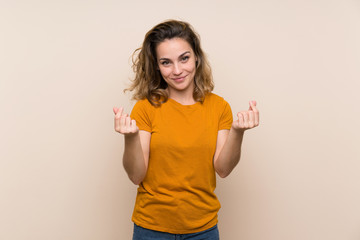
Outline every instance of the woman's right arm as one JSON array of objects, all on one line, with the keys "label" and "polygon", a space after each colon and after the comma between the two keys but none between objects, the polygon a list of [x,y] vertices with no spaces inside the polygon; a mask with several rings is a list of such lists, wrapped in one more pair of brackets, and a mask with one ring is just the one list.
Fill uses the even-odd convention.
[{"label": "woman's right arm", "polygon": [[140,184],[145,177],[147,171],[149,156],[150,143],[151,133],[146,131],[140,130],[136,125],[136,121],[131,119],[128,115],[123,113],[123,108],[114,108],[115,118],[115,131],[116,131],[124,135],[125,141],[125,146],[123,158],[123,164],[126,171],[131,181],[136,185]]}]

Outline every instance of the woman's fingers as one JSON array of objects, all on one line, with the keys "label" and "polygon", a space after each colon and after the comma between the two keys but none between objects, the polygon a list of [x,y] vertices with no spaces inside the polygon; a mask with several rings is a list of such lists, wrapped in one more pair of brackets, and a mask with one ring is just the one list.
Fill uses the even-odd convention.
[{"label": "woman's fingers", "polygon": [[114,121],[114,125],[115,131],[119,132],[120,131],[120,127],[121,123],[120,122],[121,118],[121,114],[123,110],[124,109],[120,107],[119,109],[115,107],[114,106],[113,110],[115,114]]},{"label": "woman's fingers", "polygon": [[243,124],[244,128],[248,128],[249,126],[249,117],[248,112],[244,111],[242,111],[241,114],[243,115],[244,121],[244,126]]},{"label": "woman's fingers", "polygon": [[256,109],[257,102],[255,101],[249,101],[249,110],[253,110]]},{"label": "woman's fingers", "polygon": [[123,131],[124,128],[126,123],[126,119],[125,115],[121,115],[120,118],[120,129]]},{"label": "woman's fingers", "polygon": [[250,101],[250,106],[251,110],[254,114],[254,125],[257,126],[259,125],[259,112],[257,108],[256,107],[256,101]]},{"label": "woman's fingers", "polygon": [[238,112],[237,117],[238,115],[238,119],[233,126],[234,126],[235,129],[242,130],[242,131],[253,128],[259,125],[259,112],[257,108],[256,107],[256,101],[250,101],[249,104],[250,106],[248,111],[244,111]]},{"label": "woman's fingers", "polygon": [[126,132],[131,132],[131,120],[129,116],[126,116],[125,119],[125,128]]},{"label": "woman's fingers", "polygon": [[254,112],[252,111],[250,111],[248,112],[249,116],[249,122],[248,126],[249,128],[253,128],[255,126],[254,121]]},{"label": "woman's fingers", "polygon": [[114,124],[115,126],[115,131],[126,135],[127,134],[132,134],[137,132],[138,130],[135,120],[132,120],[128,114],[124,113],[123,112],[124,109],[122,107],[118,108],[114,107],[113,110],[115,114]]},{"label": "woman's fingers", "polygon": [[113,109],[115,114],[119,116],[121,116],[123,111],[123,107],[118,108],[114,107]]},{"label": "woman's fingers", "polygon": [[138,131],[137,124],[136,126],[136,121],[135,120],[131,120],[131,128],[132,132],[134,132]]}]

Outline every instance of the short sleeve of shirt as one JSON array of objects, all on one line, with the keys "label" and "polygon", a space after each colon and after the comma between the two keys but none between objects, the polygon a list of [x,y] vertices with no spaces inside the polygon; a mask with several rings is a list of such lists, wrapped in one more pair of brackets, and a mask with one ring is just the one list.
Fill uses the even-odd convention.
[{"label": "short sleeve of shirt", "polygon": [[219,130],[228,129],[230,129],[232,125],[233,121],[232,111],[230,106],[229,103],[224,100],[222,112],[219,123]]},{"label": "short sleeve of shirt", "polygon": [[150,132],[152,131],[152,126],[150,118],[151,107],[152,107],[150,103],[145,99],[146,100],[139,100],[134,106],[130,115],[131,119],[134,119],[136,122],[137,127],[141,130],[144,130]]}]

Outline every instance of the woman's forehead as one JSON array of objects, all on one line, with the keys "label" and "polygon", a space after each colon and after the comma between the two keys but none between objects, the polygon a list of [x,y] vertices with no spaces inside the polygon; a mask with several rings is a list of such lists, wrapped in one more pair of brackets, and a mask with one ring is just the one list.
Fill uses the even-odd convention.
[{"label": "woman's forehead", "polygon": [[159,44],[157,45],[156,49],[157,57],[160,58],[176,58],[182,55],[186,52],[188,52],[193,53],[192,49],[190,45],[187,41],[180,38],[175,38],[171,39],[167,39]]}]

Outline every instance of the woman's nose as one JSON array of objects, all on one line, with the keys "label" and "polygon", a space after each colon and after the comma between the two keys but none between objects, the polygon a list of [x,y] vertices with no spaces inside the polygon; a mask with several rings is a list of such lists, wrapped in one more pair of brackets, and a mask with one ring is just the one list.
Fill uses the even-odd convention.
[{"label": "woman's nose", "polygon": [[182,69],[180,64],[176,63],[175,62],[173,70],[173,74],[178,75],[182,73]]}]

